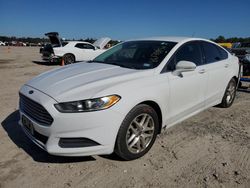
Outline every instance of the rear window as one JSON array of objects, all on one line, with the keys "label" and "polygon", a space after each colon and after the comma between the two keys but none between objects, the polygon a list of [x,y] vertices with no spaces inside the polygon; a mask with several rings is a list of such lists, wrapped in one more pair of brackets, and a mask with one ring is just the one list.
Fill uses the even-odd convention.
[{"label": "rear window", "polygon": [[66,46],[68,43],[69,42],[62,42],[62,46]]},{"label": "rear window", "polygon": [[74,46],[77,48],[84,49],[95,49],[94,46],[89,45],[89,44],[82,43],[78,43]]},{"label": "rear window", "polygon": [[228,58],[228,53],[223,49],[217,46],[218,50],[220,54],[220,59],[223,60]]}]

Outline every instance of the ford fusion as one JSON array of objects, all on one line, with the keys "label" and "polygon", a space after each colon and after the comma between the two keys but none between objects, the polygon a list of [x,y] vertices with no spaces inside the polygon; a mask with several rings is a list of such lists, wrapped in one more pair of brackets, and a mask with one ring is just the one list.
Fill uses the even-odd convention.
[{"label": "ford fusion", "polygon": [[157,37],[123,42],[101,54],[92,61],[65,66],[44,73],[27,82],[20,90],[20,124],[25,134],[37,145],[52,155],[71,156],[82,156],[108,154],[114,153],[126,160],[131,160],[141,157],[149,151],[155,141],[157,134],[170,127],[210,107],[217,105],[225,108],[231,106],[235,98],[239,69],[238,59],[213,42],[204,39],[177,37]]}]

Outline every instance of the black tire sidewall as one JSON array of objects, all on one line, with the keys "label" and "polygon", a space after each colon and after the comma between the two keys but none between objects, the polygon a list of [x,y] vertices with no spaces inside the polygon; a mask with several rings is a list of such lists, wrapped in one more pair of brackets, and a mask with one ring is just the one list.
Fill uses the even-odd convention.
[{"label": "black tire sidewall", "polygon": [[[151,148],[155,141],[157,135],[159,131],[159,123],[157,114],[153,108],[149,106],[144,104],[140,104],[133,108],[126,116],[122,123],[118,132],[118,133],[115,146],[115,153],[119,156],[125,160],[131,160],[139,158],[146,154]],[[148,114],[153,118],[155,129],[153,137],[150,143],[146,149],[140,153],[137,154],[131,153],[127,147],[126,140],[126,136],[128,128],[130,124],[136,116],[137,116],[144,113],[146,113]]]}]

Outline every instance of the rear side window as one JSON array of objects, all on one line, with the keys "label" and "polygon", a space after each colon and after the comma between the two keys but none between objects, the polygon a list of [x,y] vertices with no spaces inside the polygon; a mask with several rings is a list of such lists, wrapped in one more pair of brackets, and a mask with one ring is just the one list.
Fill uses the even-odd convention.
[{"label": "rear side window", "polygon": [[228,53],[223,49],[217,46],[218,49],[220,54],[220,59],[223,60],[228,58]]},{"label": "rear side window", "polygon": [[94,46],[88,44],[82,43],[78,43],[74,46],[81,49],[93,49],[94,50],[95,49]]},{"label": "rear side window", "polygon": [[200,46],[198,43],[199,42],[187,42],[189,43],[185,44],[179,48],[175,54],[172,57],[170,61],[169,63],[168,61],[168,67],[167,69],[172,71],[175,70],[175,67],[178,62],[183,60],[185,61],[189,61],[195,63],[197,66],[202,65],[202,54]]},{"label": "rear side window", "polygon": [[68,43],[69,42],[62,42],[62,46],[66,46]]},{"label": "rear side window", "polygon": [[227,58],[227,54],[225,54],[226,52],[225,53],[220,51],[219,47],[218,47],[215,45],[211,43],[207,42],[202,42],[202,46],[204,51],[205,59],[206,57],[206,63],[213,63]]}]

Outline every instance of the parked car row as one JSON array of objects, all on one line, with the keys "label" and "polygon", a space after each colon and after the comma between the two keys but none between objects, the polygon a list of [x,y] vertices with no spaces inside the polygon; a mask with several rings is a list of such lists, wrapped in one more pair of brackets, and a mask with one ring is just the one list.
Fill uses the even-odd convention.
[{"label": "parked car row", "polygon": [[[239,67],[238,58],[234,56],[218,45],[208,40],[197,38],[175,37],[155,37],[128,41],[119,44],[99,55],[91,61],[70,65],[44,73],[27,82],[20,90],[20,124],[25,134],[37,145],[52,155],[71,156],[81,156],[110,154],[114,152],[123,159],[128,160],[136,159],[146,154],[155,142],[156,136],[166,129],[212,106],[219,105],[225,108],[230,107],[233,103],[239,78]],[[62,51],[59,56],[67,54],[66,48],[68,44],[70,49],[76,48],[77,42],[69,42],[63,46],[58,40],[53,45],[53,52]],[[91,45],[93,52],[101,50],[95,45],[81,43],[85,45]],[[78,56],[73,57],[76,61]]]},{"label": "parked car row", "polygon": [[42,46],[42,44],[40,43],[31,43],[27,42],[15,41],[4,42],[0,41],[0,46]]}]

